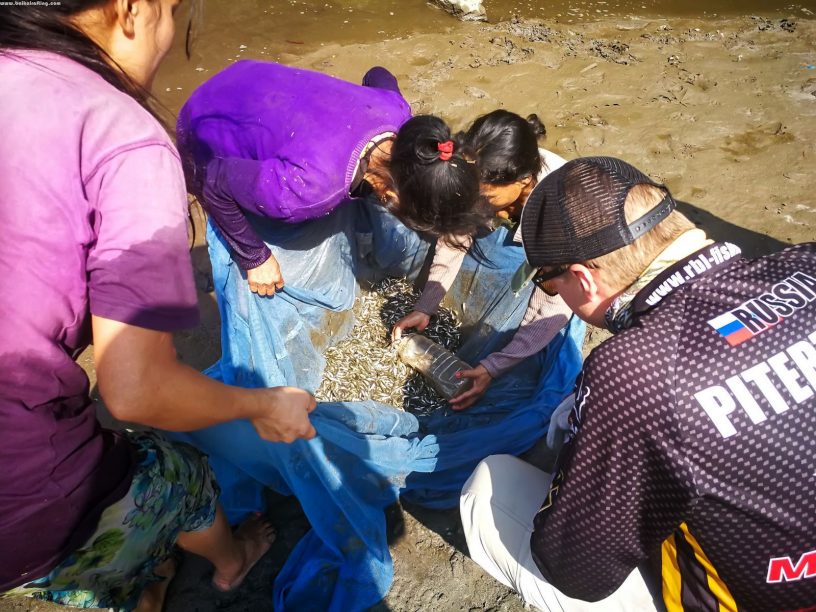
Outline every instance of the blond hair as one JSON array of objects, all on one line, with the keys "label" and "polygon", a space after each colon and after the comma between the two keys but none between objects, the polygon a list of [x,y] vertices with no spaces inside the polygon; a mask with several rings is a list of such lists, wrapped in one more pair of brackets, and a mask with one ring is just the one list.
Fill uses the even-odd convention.
[{"label": "blond hair", "polygon": [[[604,280],[611,287],[622,289],[631,285],[645,271],[655,258],[683,233],[696,227],[678,210],[673,210],[667,217],[653,228],[630,244],[607,254],[581,263],[587,267],[597,269]],[[635,221],[658,205],[668,193],[662,188],[647,184],[639,184],[631,187],[624,204],[624,213],[627,224]]]}]

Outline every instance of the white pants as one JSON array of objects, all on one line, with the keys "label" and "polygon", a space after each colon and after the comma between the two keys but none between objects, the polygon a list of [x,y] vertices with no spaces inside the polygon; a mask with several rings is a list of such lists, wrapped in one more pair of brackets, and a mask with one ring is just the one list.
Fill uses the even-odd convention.
[{"label": "white pants", "polygon": [[511,455],[494,455],[481,462],[464,486],[460,500],[460,510],[467,543],[471,558],[497,580],[518,592],[527,603],[544,612],[636,612],[657,610],[651,595],[639,572],[635,570],[614,594],[599,602],[589,603],[567,597],[545,581],[532,558],[530,539],[533,528],[533,519],[547,494],[552,476]]}]

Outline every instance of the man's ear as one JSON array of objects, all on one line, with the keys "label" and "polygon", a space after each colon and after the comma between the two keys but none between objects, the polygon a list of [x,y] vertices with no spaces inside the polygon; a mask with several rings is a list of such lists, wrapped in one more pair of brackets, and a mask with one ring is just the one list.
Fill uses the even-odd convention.
[{"label": "man's ear", "polygon": [[600,289],[596,276],[591,269],[581,264],[573,264],[569,266],[568,271],[578,282],[587,301],[590,301],[598,296]]}]

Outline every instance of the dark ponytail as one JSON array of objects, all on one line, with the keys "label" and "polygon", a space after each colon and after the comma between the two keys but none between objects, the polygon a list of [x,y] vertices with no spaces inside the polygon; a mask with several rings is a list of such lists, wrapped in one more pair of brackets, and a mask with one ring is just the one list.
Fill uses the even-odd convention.
[{"label": "dark ponytail", "polygon": [[487,213],[477,206],[479,194],[479,179],[476,165],[464,158],[462,144],[458,137],[452,136],[449,127],[438,116],[420,115],[409,120],[400,128],[392,149],[390,167],[399,202],[396,213],[406,224],[415,230],[435,237],[455,235],[474,235],[478,229],[487,223]]},{"label": "dark ponytail", "polygon": [[546,134],[546,128],[535,113],[525,119],[514,113],[504,110],[497,110],[480,117],[475,121],[463,136],[466,154],[476,160],[481,182],[499,184],[515,182],[529,176],[536,177],[542,168],[542,163],[538,147],[538,138]]}]

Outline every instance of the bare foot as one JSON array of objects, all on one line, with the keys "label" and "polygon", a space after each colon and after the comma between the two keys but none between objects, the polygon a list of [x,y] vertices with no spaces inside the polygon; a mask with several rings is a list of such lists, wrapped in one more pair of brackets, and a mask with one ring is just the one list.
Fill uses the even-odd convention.
[{"label": "bare foot", "polygon": [[146,587],[142,592],[134,612],[161,612],[163,608],[168,588],[170,583],[175,575],[177,567],[175,560],[172,557],[155,568],[154,573],[164,579],[160,582],[155,582]]},{"label": "bare foot", "polygon": [[214,586],[221,591],[231,591],[239,586],[249,572],[270,548],[276,537],[276,532],[274,528],[267,520],[260,516],[254,516],[247,519],[239,526],[234,535],[235,543],[238,548],[243,559],[242,565],[235,572],[226,572],[216,569],[212,581]]}]

